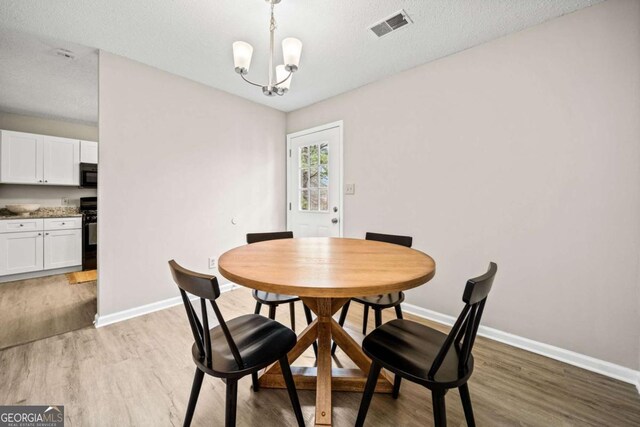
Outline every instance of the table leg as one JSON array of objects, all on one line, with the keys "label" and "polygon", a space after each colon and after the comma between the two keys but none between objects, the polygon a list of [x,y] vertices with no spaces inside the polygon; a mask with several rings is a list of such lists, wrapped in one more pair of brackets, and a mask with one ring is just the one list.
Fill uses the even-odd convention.
[{"label": "table leg", "polygon": [[[332,317],[348,300],[347,298],[314,298],[302,297],[303,301],[318,317],[299,335],[297,345],[288,353],[288,359],[291,364],[309,347],[318,339],[317,367],[291,367],[295,383],[298,390],[316,390],[316,407],[315,426],[331,426],[332,410],[331,390],[340,391],[362,392],[366,383],[367,376],[371,363],[370,359],[365,355],[360,346]],[[279,363],[275,363],[263,371],[259,379],[261,388],[286,388]],[[357,365],[359,369],[332,368],[331,347],[332,338],[349,358]],[[388,377],[383,370],[375,389],[376,392],[391,393],[393,386]]]},{"label": "table leg", "polygon": [[317,299],[318,331],[318,349],[317,372],[316,403],[315,425],[331,425],[331,415],[332,410],[331,403],[331,373],[331,356],[330,352],[331,342],[331,328],[332,300],[328,298]]}]

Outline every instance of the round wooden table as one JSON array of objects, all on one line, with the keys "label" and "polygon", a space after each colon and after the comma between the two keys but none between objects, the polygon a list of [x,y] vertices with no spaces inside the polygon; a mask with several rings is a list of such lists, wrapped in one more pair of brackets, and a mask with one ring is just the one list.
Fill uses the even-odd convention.
[{"label": "round wooden table", "polygon": [[[316,389],[315,425],[331,425],[331,391],[363,391],[371,362],[351,335],[331,317],[352,297],[381,294],[413,288],[429,281],[435,275],[435,262],[430,256],[414,249],[382,242],[342,238],[296,238],[266,241],[238,247],[223,254],[219,260],[219,272],[230,281],[258,290],[300,296],[303,301],[318,317],[298,336],[298,342],[288,355],[290,363],[294,362],[303,352],[317,340],[318,344],[317,368],[292,367],[297,389]],[[260,386],[267,388],[286,388],[277,362],[263,371],[260,376]],[[334,340],[359,369],[331,369],[331,340]],[[392,392],[392,382],[389,375],[383,371],[376,387],[377,392]]]}]

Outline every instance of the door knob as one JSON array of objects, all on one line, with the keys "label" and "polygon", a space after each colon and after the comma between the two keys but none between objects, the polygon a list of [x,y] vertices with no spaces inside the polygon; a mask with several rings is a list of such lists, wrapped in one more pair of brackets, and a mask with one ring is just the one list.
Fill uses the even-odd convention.
[{"label": "door knob", "polygon": [[338,218],[332,218],[331,221],[333,224],[337,224],[338,222]]},{"label": "door knob", "polygon": [[338,207],[333,207],[333,212],[338,212]]}]

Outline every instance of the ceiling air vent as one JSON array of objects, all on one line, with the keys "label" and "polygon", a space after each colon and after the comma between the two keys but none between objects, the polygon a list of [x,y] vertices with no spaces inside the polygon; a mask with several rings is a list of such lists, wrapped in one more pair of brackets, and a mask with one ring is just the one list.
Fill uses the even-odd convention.
[{"label": "ceiling air vent", "polygon": [[75,54],[71,51],[63,48],[59,48],[55,50],[55,54],[66,59],[75,59]]},{"label": "ceiling air vent", "polygon": [[400,11],[378,23],[369,28],[377,37],[381,37],[386,35],[407,25],[412,23],[412,21],[404,10],[400,10]]}]

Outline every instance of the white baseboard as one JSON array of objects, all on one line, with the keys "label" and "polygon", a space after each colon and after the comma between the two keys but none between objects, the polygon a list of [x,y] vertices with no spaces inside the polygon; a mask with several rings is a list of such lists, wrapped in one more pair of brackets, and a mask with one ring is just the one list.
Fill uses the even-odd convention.
[{"label": "white baseboard", "polygon": [[[640,394],[640,371],[635,370],[619,365],[575,352],[554,346],[481,325],[478,331],[479,335],[511,346],[519,348],[594,372],[616,379],[635,385]],[[456,319],[451,316],[410,304],[402,303],[403,311],[429,320],[449,326],[453,325]]]},{"label": "white baseboard", "polygon": [[43,277],[74,272],[82,271],[82,265],[78,265],[76,266],[66,267],[55,269],[45,270],[41,270],[33,272],[24,273],[2,276],[0,276],[0,283],[6,283],[14,281]]},{"label": "white baseboard", "polygon": [[[106,315],[100,316],[96,314],[94,322],[95,327],[98,328],[102,327],[140,316],[182,304],[182,299],[179,295],[178,297],[171,298],[118,312]],[[227,292],[236,288],[238,286],[230,282],[220,286],[221,293]]]}]

